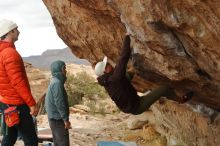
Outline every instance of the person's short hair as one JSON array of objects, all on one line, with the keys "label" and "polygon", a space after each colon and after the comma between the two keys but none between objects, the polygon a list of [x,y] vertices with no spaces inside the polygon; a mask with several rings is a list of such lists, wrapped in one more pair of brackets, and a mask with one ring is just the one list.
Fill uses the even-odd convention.
[{"label": "person's short hair", "polygon": [[6,37],[8,33],[0,37],[0,40],[4,40]]}]

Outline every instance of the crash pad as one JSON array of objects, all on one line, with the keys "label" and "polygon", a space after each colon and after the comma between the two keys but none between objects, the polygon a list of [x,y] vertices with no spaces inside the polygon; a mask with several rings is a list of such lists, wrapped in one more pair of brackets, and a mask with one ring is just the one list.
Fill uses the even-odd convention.
[{"label": "crash pad", "polygon": [[136,146],[138,145],[134,142],[129,142],[115,141],[100,141],[96,143],[98,144],[96,145],[101,146]]}]

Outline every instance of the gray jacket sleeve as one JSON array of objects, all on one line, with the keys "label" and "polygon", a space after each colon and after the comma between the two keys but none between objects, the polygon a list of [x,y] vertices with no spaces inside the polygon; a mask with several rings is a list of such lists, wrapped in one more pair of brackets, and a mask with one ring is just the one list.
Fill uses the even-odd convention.
[{"label": "gray jacket sleeve", "polygon": [[55,85],[54,83],[53,89],[54,103],[57,108],[57,109],[61,116],[64,121],[68,121],[69,119],[68,109],[69,107],[68,108],[66,103],[67,103],[66,99],[67,100],[64,94],[64,89],[63,85],[59,82],[58,81]]}]

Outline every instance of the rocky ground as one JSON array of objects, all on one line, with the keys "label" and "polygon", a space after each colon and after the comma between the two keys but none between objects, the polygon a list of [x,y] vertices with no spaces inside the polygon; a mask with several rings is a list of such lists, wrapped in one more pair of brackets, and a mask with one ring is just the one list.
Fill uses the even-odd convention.
[{"label": "rocky ground", "polygon": [[[126,114],[120,113],[114,114],[112,115],[108,114],[104,116],[102,115],[92,115],[85,113],[84,114],[80,113],[71,113],[70,120],[72,124],[72,129],[70,129],[70,140],[71,146],[96,146],[98,141],[133,141],[137,142],[138,146],[152,146],[152,144],[155,146],[166,146],[166,141],[165,137],[163,137],[157,132],[156,132],[152,126],[147,124],[143,117],[139,116],[134,116]],[[50,128],[49,127],[46,115],[41,115],[37,117],[38,121],[38,129],[46,128]],[[22,146],[24,142],[20,141],[17,141],[16,146]],[[144,125],[144,130],[140,128]],[[146,117],[148,115],[145,113]],[[48,142],[43,142],[46,143]],[[41,145],[43,144],[38,144]]]}]

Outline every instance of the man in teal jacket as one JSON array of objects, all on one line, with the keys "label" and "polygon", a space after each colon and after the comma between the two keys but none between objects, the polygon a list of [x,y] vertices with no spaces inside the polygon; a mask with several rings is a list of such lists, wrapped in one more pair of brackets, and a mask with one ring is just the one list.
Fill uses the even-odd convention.
[{"label": "man in teal jacket", "polygon": [[69,133],[68,129],[72,128],[71,127],[71,123],[69,121],[69,112],[68,97],[65,89],[64,84],[66,80],[66,67],[64,62],[59,60],[55,61],[51,64],[51,68],[52,78],[48,87],[48,89],[46,95],[45,103],[46,107],[46,111],[48,115],[49,124],[52,131],[53,136],[54,146],[69,146]]}]

